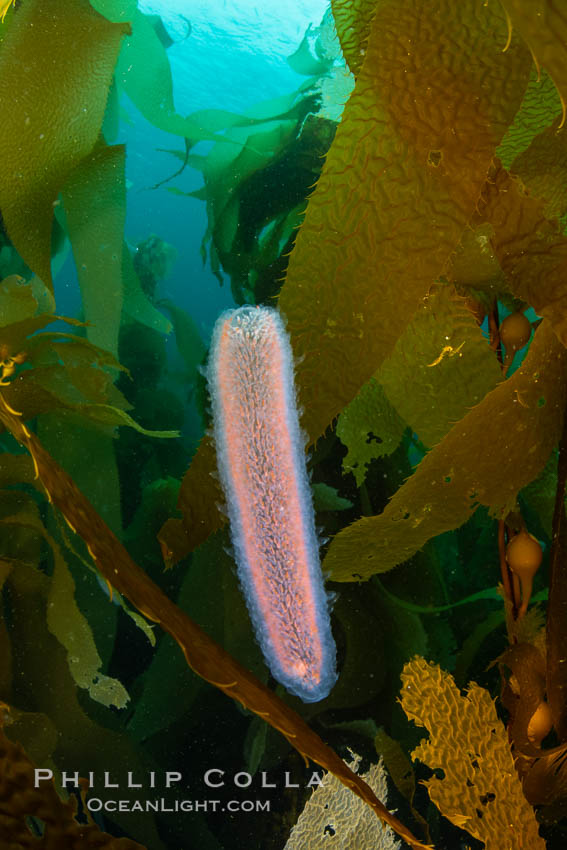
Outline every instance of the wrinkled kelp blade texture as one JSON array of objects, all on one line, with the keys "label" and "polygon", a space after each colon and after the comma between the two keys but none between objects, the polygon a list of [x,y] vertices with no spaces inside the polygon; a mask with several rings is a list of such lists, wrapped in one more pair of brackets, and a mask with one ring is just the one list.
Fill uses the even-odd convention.
[{"label": "wrinkled kelp blade texture", "polygon": [[84,539],[90,554],[104,579],[128,599],[147,619],[159,623],[177,642],[194,672],[258,715],[284,735],[297,751],[329,770],[362,799],[412,847],[428,849],[417,840],[401,822],[384,807],[367,784],[347,767],[339,756],[322,741],[297,714],[217,644],[156,586],[146,573],[132,560],[124,547],[61,467],[56,463],[0,395],[0,419],[13,435],[31,454],[40,480],[50,500],[61,512],[72,529]]},{"label": "wrinkled kelp blade texture", "polygon": [[331,5],[337,33],[345,61],[353,74],[358,75],[362,65],[368,41],[372,21],[377,4],[375,0],[332,0]]},{"label": "wrinkled kelp blade texture", "polygon": [[411,322],[398,340],[390,357],[385,360],[375,377],[381,383],[390,402],[426,446],[434,447],[450,429],[451,425],[458,421],[501,380],[501,372],[496,355],[487,344],[474,316],[452,286],[435,286],[420,305]]},{"label": "wrinkled kelp blade texture", "polygon": [[500,0],[509,15],[512,27],[517,29],[531,49],[539,65],[549,73],[562,97],[563,103],[567,102],[567,8],[562,0]]},{"label": "wrinkled kelp blade texture", "polygon": [[1,46],[0,59],[0,210],[9,236],[22,258],[47,285],[52,286],[50,264],[53,205],[69,174],[93,149],[100,131],[110,84],[123,35],[129,31],[128,24],[112,24],[96,12],[87,0],[26,0],[15,15]]},{"label": "wrinkled kelp blade texture", "polygon": [[[489,223],[492,229],[491,243],[511,292],[534,307],[538,314],[549,319],[555,332],[563,344],[567,344],[567,238],[563,236],[557,223],[545,217],[545,201],[527,195],[518,181],[513,179],[503,168],[497,168],[485,185],[478,207],[478,213],[481,219]],[[567,129],[559,132],[567,134]]]},{"label": "wrinkled kelp blade texture", "polygon": [[340,415],[337,424],[337,435],[350,451],[343,461],[343,470],[352,471],[359,487],[365,477],[366,466],[373,459],[391,454],[399,444],[405,429],[408,425],[424,445],[431,447],[437,444],[451,428],[501,380],[502,374],[495,352],[489,347],[473,314],[452,286],[436,286],[420,305],[412,320],[398,340],[392,354]]},{"label": "wrinkled kelp blade texture", "polygon": [[488,691],[472,683],[464,696],[449,673],[417,656],[405,665],[402,675],[401,705],[408,717],[419,727],[425,727],[429,734],[412,753],[412,759],[418,759],[429,766],[435,774],[424,783],[432,800],[444,816],[482,842],[486,850],[545,850],[546,843],[539,835],[538,823],[533,810],[523,795],[521,783],[516,771],[505,727],[497,715],[495,705]]},{"label": "wrinkled kelp blade texture", "polygon": [[381,515],[357,521],[335,536],[322,567],[336,581],[350,581],[386,571],[407,560],[432,537],[460,526],[468,519],[479,504],[506,513],[513,508],[518,491],[539,475],[561,434],[565,394],[567,353],[556,337],[549,323],[544,321],[536,333],[529,352],[521,368],[487,395],[482,402],[471,410],[421,462],[416,471],[397,491]]},{"label": "wrinkled kelp blade texture", "polygon": [[507,27],[499,7],[478,0],[426,2],[422,0],[386,0],[377,4],[365,60],[297,238],[279,304],[287,319],[295,354],[304,358],[297,370],[300,397],[307,410],[303,422],[312,440],[319,436],[391,351],[436,277],[442,273],[473,211],[495,150],[521,102],[528,79],[530,60],[528,50],[517,42],[503,55]]},{"label": "wrinkled kelp blade texture", "polygon": [[530,79],[520,108],[496,152],[498,157],[505,168],[509,168],[514,159],[528,148],[535,136],[539,133],[549,128],[556,116],[561,116],[561,101],[556,87],[550,76],[543,70],[539,68],[539,74],[534,66],[530,75]]},{"label": "wrinkled kelp blade texture", "polygon": [[[485,5],[483,0],[466,0],[455,5],[451,0],[382,0],[377,5],[363,65],[300,230],[280,298],[280,308],[288,323],[294,353],[303,359],[297,370],[298,393],[306,411],[302,421],[311,441],[316,440],[388,356],[435,279],[441,274],[473,212],[495,150],[523,99],[531,62],[528,48],[514,40],[507,53],[502,53],[508,33],[503,13],[496,4]],[[181,507],[190,546],[199,545],[223,520],[203,493],[213,490],[204,453],[213,456],[207,439],[183,482]]]}]

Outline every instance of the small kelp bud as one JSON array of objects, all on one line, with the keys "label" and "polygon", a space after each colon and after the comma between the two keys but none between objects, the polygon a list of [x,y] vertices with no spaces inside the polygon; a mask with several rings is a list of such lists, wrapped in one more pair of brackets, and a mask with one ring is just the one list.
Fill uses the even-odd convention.
[{"label": "small kelp bud", "polygon": [[530,338],[532,329],[531,323],[522,312],[516,312],[506,317],[502,322],[499,329],[500,339],[506,350],[505,368],[510,365],[516,352],[526,345]]},{"label": "small kelp bud", "polygon": [[533,744],[539,747],[544,738],[548,735],[552,728],[553,724],[551,710],[547,701],[542,701],[530,719],[527,730],[527,737]]},{"label": "small kelp bud", "polygon": [[531,596],[533,579],[542,561],[542,547],[536,538],[523,529],[509,541],[506,551],[506,560],[511,570],[518,578],[520,583],[522,600],[518,614],[519,618],[525,614]]}]

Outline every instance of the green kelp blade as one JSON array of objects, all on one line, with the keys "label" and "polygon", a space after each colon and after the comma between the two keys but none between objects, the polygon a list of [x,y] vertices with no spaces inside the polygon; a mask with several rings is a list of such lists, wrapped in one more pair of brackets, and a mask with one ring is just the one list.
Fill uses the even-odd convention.
[{"label": "green kelp blade", "polygon": [[0,54],[0,208],[9,237],[28,266],[52,289],[50,264],[53,206],[69,174],[94,147],[102,124],[108,92],[122,37],[129,29],[128,24],[112,24],[96,12],[87,0],[25,0],[4,36]]},{"label": "green kelp blade", "polygon": [[32,461],[30,457],[23,454],[12,454],[4,450],[0,456],[0,483],[3,488],[9,487],[14,485],[29,484],[33,486],[34,482],[38,484],[36,479]]},{"label": "green kelp blade", "polygon": [[163,333],[169,333],[172,324],[153,305],[142,290],[133,265],[129,249],[124,240],[124,224],[126,211],[125,164],[125,146],[100,146],[80,163],[70,176],[63,191],[66,224],[71,242],[80,286],[85,318],[89,323],[87,334],[92,342],[116,355],[118,350],[118,337],[123,309],[128,316]]},{"label": "green kelp blade", "polygon": [[310,44],[311,25],[310,25],[300,45],[293,54],[287,56],[286,61],[295,72],[304,76],[321,75],[329,71],[333,61],[328,61],[322,60],[313,55]]},{"label": "green kelp blade", "polygon": [[365,55],[373,17],[379,0],[332,0],[331,7],[339,40],[345,61],[353,74],[358,75]]},{"label": "green kelp blade", "polygon": [[212,236],[217,252],[230,253],[239,222],[240,194],[246,180],[257,171],[267,166],[281,155],[297,130],[297,119],[292,120],[270,121],[259,131],[237,127],[227,131],[226,140],[217,143],[206,158],[203,170],[207,194],[209,220],[213,222]]},{"label": "green kelp blade", "polygon": [[543,212],[547,219],[561,219],[567,211],[567,132],[557,131],[561,116],[557,116],[554,122],[534,137],[528,148],[514,159],[509,169],[512,176],[518,176],[530,197],[545,200]]},{"label": "green kelp blade", "polygon": [[15,322],[25,321],[38,313],[38,301],[30,285],[26,283],[22,276],[12,274],[0,281],[0,329],[10,325]]},{"label": "green kelp blade", "polygon": [[[57,541],[47,532],[34,501],[21,500],[18,512],[1,518],[0,523],[7,539],[17,540],[19,535],[23,541],[27,535],[31,539],[43,537],[53,554],[53,573],[50,580],[49,601],[46,609],[48,627],[66,650],[69,669],[77,685],[89,691],[91,698],[107,706],[112,705],[123,709],[129,699],[127,692],[119,681],[104,675],[101,670],[102,661],[95,644],[91,628],[85,616],[80,611],[75,598],[75,583]],[[10,494],[3,490],[2,495],[6,497]]]},{"label": "green kelp blade", "polygon": [[499,0],[509,16],[511,27],[519,32],[531,49],[538,64],[547,71],[553,80],[561,97],[564,114],[567,101],[567,18],[564,5],[553,0]]},{"label": "green kelp blade", "polygon": [[139,279],[134,267],[132,256],[126,243],[122,252],[122,276],[124,291],[124,312],[130,318],[162,333],[169,334],[172,329],[172,324],[151,302],[143,290]]},{"label": "green kelp blade", "polygon": [[[43,313],[23,320],[14,322],[0,328],[0,342],[8,351],[12,356],[23,350],[28,351],[28,345],[31,347],[36,345],[36,339],[35,332],[49,324],[58,320],[63,321],[71,325],[78,326],[83,326],[83,323],[76,319],[47,313]],[[26,342],[29,336],[32,339]]]},{"label": "green kelp blade", "polygon": [[392,353],[339,416],[336,433],[349,450],[343,461],[343,470],[353,472],[358,485],[364,480],[366,465],[374,458],[382,457],[395,451],[408,424],[426,446],[435,446],[455,422],[459,421],[469,409],[479,402],[503,377],[495,354],[488,345],[472,313],[452,286],[436,285],[420,304],[414,317],[398,340]]},{"label": "green kelp blade", "polygon": [[127,690],[117,678],[109,677],[102,672],[103,663],[96,645],[89,621],[80,610],[75,597],[75,581],[57,543],[44,529],[44,536],[53,553],[54,567],[50,585],[47,609],[47,624],[49,629],[66,649],[70,672],[79,687],[87,689],[92,699],[104,705],[124,709],[130,698]]},{"label": "green kelp blade", "polygon": [[[482,0],[465,0],[457,5],[451,0],[383,0],[378,6],[372,26],[366,57],[299,231],[279,301],[296,357],[303,358],[297,368],[296,382],[305,413],[301,423],[314,442],[390,354],[429,289],[442,272],[474,210],[496,148],[522,101],[532,61],[526,47],[514,39],[507,53],[501,53],[508,34],[504,15],[496,4],[485,5]],[[223,522],[213,504],[204,504],[213,467],[207,464],[200,448],[182,485],[185,534],[189,548],[197,545]]]},{"label": "green kelp blade", "polygon": [[85,404],[77,407],[78,412],[87,417],[92,421],[107,425],[116,426],[126,426],[131,428],[146,436],[165,439],[169,438],[174,439],[180,437],[180,432],[173,430],[150,430],[145,428],[140,425],[125,411],[113,406],[106,404]]},{"label": "green kelp blade", "polygon": [[313,505],[316,512],[321,511],[330,511],[330,512],[347,510],[353,507],[353,503],[350,500],[340,496],[337,489],[328,485],[323,482],[318,482],[311,485],[311,489],[313,500]]},{"label": "green kelp blade", "polygon": [[567,353],[555,336],[549,322],[543,322],[537,331],[524,363],[508,380],[502,382],[465,416],[421,462],[414,473],[397,491],[381,515],[361,519],[339,533],[332,542],[322,567],[334,581],[351,581],[391,569],[409,558],[431,538],[462,525],[481,503],[498,512],[508,512],[514,505],[518,491],[535,478],[544,467],[561,432],[567,376]]},{"label": "green kelp blade", "polygon": [[549,319],[555,332],[563,344],[567,346],[567,238],[561,234],[558,222],[549,220],[545,214],[546,204],[544,200],[531,197],[523,191],[520,183],[512,178],[504,169],[497,167],[485,185],[478,206],[478,216],[490,225],[492,246],[506,280],[509,291],[517,297],[529,303],[539,315]]},{"label": "green kelp blade", "polygon": [[173,85],[170,65],[165,48],[159,39],[149,17],[136,10],[132,18],[132,34],[126,39],[120,54],[116,70],[116,80],[146,119],[159,129],[178,135],[190,137],[194,141],[211,137],[195,123],[184,118],[176,112],[173,97]]},{"label": "green kelp blade", "polygon": [[[80,770],[81,759],[90,765],[93,772],[103,771],[108,764],[108,752],[112,753],[113,763],[128,765],[129,769],[143,775],[153,767],[150,758],[134,746],[125,733],[96,722],[89,718],[81,706],[77,686],[69,671],[66,651],[47,628],[46,615],[51,578],[33,567],[22,564],[19,568],[13,570],[9,578],[10,592],[12,597],[10,631],[14,646],[18,648],[19,669],[31,692],[57,731],[57,759]],[[153,817],[147,813],[113,814],[113,819],[124,831],[144,842],[144,848],[127,838],[115,839],[107,838],[92,827],[77,824],[73,816],[77,811],[67,803],[65,819],[61,819],[58,807],[63,805],[52,784],[44,783],[53,790],[52,798],[45,797],[39,811],[49,812],[49,833],[57,850],[66,850],[70,847],[95,847],[101,850],[144,850],[148,846],[165,850],[158,836]],[[18,770],[18,780],[33,789],[33,764],[24,767],[31,775],[31,782]],[[22,844],[29,843],[29,828],[22,818]],[[108,710],[98,709],[99,716],[103,713],[108,724]],[[32,845],[40,846],[45,843],[32,838]],[[41,730],[35,724],[35,736]],[[8,778],[3,769],[4,781]]]},{"label": "green kelp blade", "polygon": [[377,5],[364,62],[297,237],[279,302],[291,336],[295,356],[302,358],[297,370],[298,393],[306,411],[302,423],[312,440],[319,436],[390,353],[435,279],[442,273],[475,207],[495,150],[523,99],[531,62],[528,50],[518,38],[503,55],[507,29],[501,8],[475,0],[455,4],[449,0],[385,0]]},{"label": "green kelp blade", "polygon": [[132,34],[125,39],[118,61],[116,71],[116,80],[118,85],[128,96],[147,120],[160,130],[190,139],[193,144],[201,140],[217,139],[214,118],[211,129],[204,121],[196,120],[190,116],[184,117],[177,112],[174,105],[172,73],[166,50],[155,31],[151,18],[137,10],[131,18],[132,26]]},{"label": "green kelp blade", "polygon": [[[176,651],[175,640],[167,634],[160,641],[150,664],[141,677],[139,685],[140,693],[127,724],[129,734],[137,741],[145,740],[165,730],[187,714],[196,719],[195,702],[206,686],[204,680],[193,675],[182,654]],[[223,607],[220,575],[228,568],[228,557],[223,550],[219,539],[213,536],[195,553],[190,569],[185,571],[176,602],[201,628],[205,627],[213,640],[223,643]],[[211,581],[211,564],[215,564],[215,581]]]},{"label": "green kelp blade", "polygon": [[197,124],[205,128],[210,132],[215,133],[237,127],[250,127],[273,121],[282,120],[300,119],[305,113],[305,108],[300,97],[301,89],[290,94],[266,100],[253,104],[242,114],[220,109],[205,109],[192,112],[188,117]]},{"label": "green kelp blade", "polygon": [[497,358],[487,343],[472,313],[452,286],[437,285],[420,305],[412,321],[398,340],[390,357],[386,359],[375,376],[382,386],[387,397],[398,413],[428,447],[436,445],[449,430],[501,380],[502,374]]},{"label": "green kelp blade", "polygon": [[[26,341],[26,351],[33,366],[45,365],[56,362],[68,366],[80,366],[90,368],[96,366],[102,368],[107,366],[111,370],[128,371],[111,353],[96,346],[83,337],[74,334],[51,331],[46,331],[36,334]],[[52,317],[52,320],[70,321],[64,317]],[[84,324],[80,322],[76,323],[80,326]]]},{"label": "green kelp blade", "polygon": [[10,408],[0,393],[0,420],[33,457],[39,478],[52,504],[60,511],[71,529],[82,537],[101,575],[124,596],[148,619],[161,625],[175,640],[195,673],[262,718],[282,734],[305,759],[309,758],[331,772],[367,804],[382,821],[390,825],[415,850],[432,850],[421,842],[389,811],[365,782],[348,768],[337,753],[333,750],[307,725],[303,719],[212,639],[177,606],[163,592],[132,559],[125,548],[78,488],[71,478],[43,447],[39,440]]},{"label": "green kelp blade", "polygon": [[527,149],[536,135],[550,126],[556,117],[561,114],[561,101],[553,80],[545,71],[541,70],[539,76],[537,71],[533,68],[530,78],[522,103],[519,110],[497,150],[496,154],[501,161],[505,168],[509,168],[514,159],[520,154]]},{"label": "green kelp blade", "polygon": [[93,343],[117,356],[119,331],[123,299],[122,277],[124,226],[126,210],[125,167],[125,145],[99,147],[81,162],[67,180],[63,193],[67,227],[77,271],[85,320],[89,323],[86,336]]},{"label": "green kelp blade", "polygon": [[94,9],[110,21],[115,22],[131,21],[137,9],[138,0],[89,0]]},{"label": "green kelp blade", "polygon": [[[226,535],[212,535],[194,555],[190,569],[185,571],[176,602],[201,628],[207,628],[207,633],[264,682],[269,676],[257,644],[251,640],[249,622],[231,557],[226,552]],[[174,639],[167,634],[160,642],[150,665],[141,677],[141,691],[128,722],[128,731],[135,740],[144,740],[167,728],[185,716],[184,724],[191,723],[188,714],[196,724],[198,715],[194,702],[206,686],[204,680],[192,674],[182,654],[177,651]],[[211,582],[211,567],[214,563],[215,580]]]},{"label": "green kelp blade", "polygon": [[186,366],[188,388],[196,383],[199,366],[203,362],[207,350],[202,338],[201,333],[197,324],[189,312],[180,307],[169,299],[162,299],[157,305],[170,313],[173,324],[177,348]]},{"label": "green kelp blade", "polygon": [[336,432],[338,437],[348,450],[342,464],[343,472],[352,472],[359,487],[364,483],[368,466],[372,460],[392,454],[400,443],[406,428],[406,423],[389,401],[381,384],[373,377],[365,383],[353,400],[343,410],[338,419]]},{"label": "green kelp blade", "polygon": [[187,472],[184,476],[181,484],[177,506],[182,515],[182,519],[169,518],[158,534],[166,567],[170,567],[188,554],[198,545],[206,540],[211,533],[219,529],[226,520],[216,507],[224,502],[224,497],[218,477],[211,474],[216,468],[216,453],[212,436],[205,434]]}]

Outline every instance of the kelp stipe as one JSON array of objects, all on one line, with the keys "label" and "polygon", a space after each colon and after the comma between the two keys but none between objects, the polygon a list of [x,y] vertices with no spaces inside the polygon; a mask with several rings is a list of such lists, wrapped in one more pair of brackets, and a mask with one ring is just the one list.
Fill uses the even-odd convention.
[{"label": "kelp stipe", "polygon": [[161,625],[177,642],[192,670],[207,681],[255,713],[281,733],[305,759],[309,758],[329,770],[373,809],[377,816],[387,823],[413,848],[429,850],[428,846],[419,841],[379,800],[367,784],[347,767],[340,757],[290,708],[211,639],[158,588],[147,575],[131,558],[125,548],[92,507],[67,474],[49,455],[0,393],[0,420],[32,456],[37,473],[49,499],[62,514],[70,528],[82,537],[92,558],[104,579],[128,599],[146,618]]}]

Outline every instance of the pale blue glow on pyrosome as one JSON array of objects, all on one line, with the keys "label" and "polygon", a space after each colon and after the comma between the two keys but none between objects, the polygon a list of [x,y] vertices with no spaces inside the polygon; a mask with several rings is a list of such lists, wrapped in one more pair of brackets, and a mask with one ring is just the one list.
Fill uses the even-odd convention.
[{"label": "pale blue glow on pyrosome", "polygon": [[294,387],[291,347],[279,314],[271,308],[246,306],[222,315],[215,326],[209,359],[208,378],[212,402],[217,462],[225,495],[241,585],[260,647],[275,679],[307,703],[326,698],[335,681],[335,647],[330,626],[329,605],[322,578],[312,502],[305,461],[304,440],[299,426]]}]

